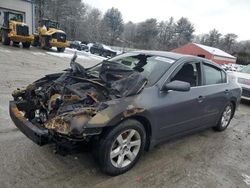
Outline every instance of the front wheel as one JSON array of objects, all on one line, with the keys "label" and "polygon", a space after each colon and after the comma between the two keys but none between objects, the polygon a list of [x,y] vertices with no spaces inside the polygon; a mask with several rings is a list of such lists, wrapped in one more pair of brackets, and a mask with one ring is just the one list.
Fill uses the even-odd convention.
[{"label": "front wheel", "polygon": [[118,175],[124,173],[132,168],[136,163],[144,150],[146,137],[145,129],[141,123],[135,120],[126,120],[108,132],[100,141],[98,155],[97,157],[100,163],[102,171],[110,175]]},{"label": "front wheel", "polygon": [[5,45],[10,45],[10,38],[8,36],[8,32],[6,30],[2,30],[2,43]]},{"label": "front wheel", "polygon": [[224,109],[219,122],[214,128],[216,131],[224,131],[229,125],[234,113],[234,107],[232,103],[229,103],[229,105],[228,103]]},{"label": "front wheel", "polygon": [[39,40],[39,36],[34,36],[34,39],[31,44],[32,46],[36,47],[40,45]]},{"label": "front wheel", "polygon": [[23,48],[30,48],[31,43],[29,42],[22,42]]}]

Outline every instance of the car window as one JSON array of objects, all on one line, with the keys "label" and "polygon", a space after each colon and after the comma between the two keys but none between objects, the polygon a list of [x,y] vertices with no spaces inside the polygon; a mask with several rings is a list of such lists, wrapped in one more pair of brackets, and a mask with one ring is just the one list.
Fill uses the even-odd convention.
[{"label": "car window", "polygon": [[156,83],[168,69],[168,68],[176,61],[170,58],[158,56],[150,56],[152,55],[147,56],[143,54],[127,53],[115,57],[110,59],[109,61],[120,63],[134,70],[139,72],[148,79],[148,83],[147,86],[150,86]]},{"label": "car window", "polygon": [[205,64],[204,65],[204,76],[205,78],[204,85],[208,85],[217,84],[225,83],[227,82],[226,77],[226,73],[223,71],[211,65]]},{"label": "car window", "polygon": [[227,76],[225,72],[223,71],[221,71],[222,77],[222,82],[225,83],[227,82]]},{"label": "car window", "polygon": [[250,65],[249,65],[245,67],[241,70],[242,73],[246,73],[250,74]]},{"label": "car window", "polygon": [[171,80],[172,81],[176,80],[190,83],[191,88],[192,87],[199,86],[201,85],[201,64],[198,62],[191,62],[189,63],[185,63],[182,67],[178,72],[174,74]]}]

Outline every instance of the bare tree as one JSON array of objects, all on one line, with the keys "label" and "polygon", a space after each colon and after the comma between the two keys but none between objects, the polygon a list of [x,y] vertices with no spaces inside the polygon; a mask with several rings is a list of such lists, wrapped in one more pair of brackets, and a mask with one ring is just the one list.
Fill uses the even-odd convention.
[{"label": "bare tree", "polygon": [[136,47],[147,49],[153,49],[156,45],[157,41],[158,29],[157,24],[157,20],[152,18],[150,19],[145,20],[147,21],[142,22],[137,25],[136,36]]},{"label": "bare tree", "polygon": [[86,15],[82,20],[80,29],[81,31],[81,37],[80,37],[82,41],[91,42],[96,42],[100,40],[100,25],[102,17],[102,13],[99,10],[99,9],[88,7],[87,9]]},{"label": "bare tree", "polygon": [[135,45],[136,34],[137,24],[134,23],[130,21],[131,22],[129,22],[124,25],[124,29],[122,37],[124,41],[125,45],[127,45],[129,47],[134,47]]},{"label": "bare tree", "polygon": [[163,21],[159,23],[158,28],[159,31],[158,36],[158,48],[162,50],[168,50],[172,48],[172,45],[173,39],[175,35],[175,29],[176,25],[175,25],[173,17],[172,17],[167,21]]}]

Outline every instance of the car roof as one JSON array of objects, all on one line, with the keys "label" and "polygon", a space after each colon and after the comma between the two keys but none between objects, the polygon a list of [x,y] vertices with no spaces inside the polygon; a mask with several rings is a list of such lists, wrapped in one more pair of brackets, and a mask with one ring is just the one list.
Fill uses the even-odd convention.
[{"label": "car roof", "polygon": [[197,56],[183,54],[172,52],[163,51],[145,50],[140,50],[136,51],[132,51],[127,53],[141,53],[147,55],[152,55],[165,57],[170,58],[177,61],[178,60],[182,58],[186,58],[189,57],[194,58],[201,61],[205,62],[217,67],[218,68],[222,69],[223,70],[219,65],[212,61],[208,59],[199,57]]},{"label": "car roof", "polygon": [[131,51],[131,53],[141,53],[146,55],[150,55],[161,56],[169,58],[176,60],[177,60],[183,57],[190,57],[190,55],[186,55],[172,52],[160,51],[143,50],[139,50],[137,51]]}]

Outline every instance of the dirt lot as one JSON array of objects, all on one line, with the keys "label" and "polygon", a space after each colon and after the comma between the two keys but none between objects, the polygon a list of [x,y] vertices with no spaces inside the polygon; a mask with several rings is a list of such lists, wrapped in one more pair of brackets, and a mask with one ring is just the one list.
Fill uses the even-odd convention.
[{"label": "dirt lot", "polygon": [[[182,187],[250,187],[250,102],[242,102],[230,126],[225,132],[217,133],[209,130],[166,143],[159,146],[149,152],[145,153],[137,165],[131,170],[125,174],[115,177],[110,177],[101,173],[98,168],[89,152],[83,152],[65,157],[54,154],[54,146],[50,145],[42,147],[38,146],[23,135],[14,125],[10,119],[8,112],[8,102],[11,98],[11,91],[18,87],[24,86],[33,81],[46,74],[56,72],[69,67],[69,60],[68,55],[73,52],[68,51],[60,57],[54,56],[56,52],[47,53],[41,50],[33,48],[29,50],[13,47],[5,47],[0,44],[0,187],[103,187]],[[83,53],[78,62],[86,66],[93,65],[101,60],[100,58]]]}]

